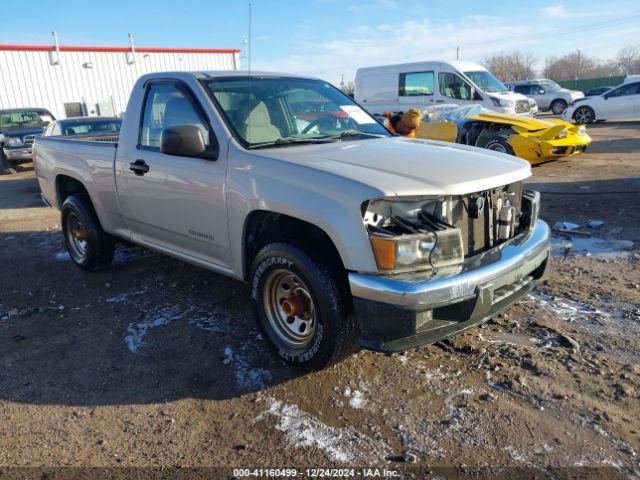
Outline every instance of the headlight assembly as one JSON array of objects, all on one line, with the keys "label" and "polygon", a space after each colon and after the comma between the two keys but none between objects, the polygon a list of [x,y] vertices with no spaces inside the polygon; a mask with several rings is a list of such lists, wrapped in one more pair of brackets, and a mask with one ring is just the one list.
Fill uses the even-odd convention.
[{"label": "headlight assembly", "polygon": [[16,137],[8,137],[6,142],[7,146],[14,147],[19,147],[23,145],[23,143],[21,139]]},{"label": "headlight assembly", "polygon": [[495,106],[509,107],[513,107],[515,104],[512,100],[503,99],[495,97],[489,97],[494,105]]},{"label": "headlight assembly", "polygon": [[462,239],[460,230],[455,227],[438,231],[395,236],[389,236],[378,234],[371,234],[370,238],[377,264],[380,270],[393,271],[429,265],[436,268],[460,264],[464,259]]},{"label": "headlight assembly", "polygon": [[578,133],[582,135],[586,134],[586,127],[583,125],[578,128]]}]

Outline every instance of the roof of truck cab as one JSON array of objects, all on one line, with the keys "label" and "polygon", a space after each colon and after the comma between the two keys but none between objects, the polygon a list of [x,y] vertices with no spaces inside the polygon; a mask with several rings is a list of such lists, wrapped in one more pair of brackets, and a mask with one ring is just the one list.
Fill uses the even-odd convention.
[{"label": "roof of truck cab", "polygon": [[228,77],[279,77],[298,78],[317,79],[317,77],[278,72],[258,71],[253,71],[249,72],[245,70],[216,70],[214,71],[178,71],[156,72],[143,75],[141,78],[165,78],[168,76],[194,76],[198,79]]}]

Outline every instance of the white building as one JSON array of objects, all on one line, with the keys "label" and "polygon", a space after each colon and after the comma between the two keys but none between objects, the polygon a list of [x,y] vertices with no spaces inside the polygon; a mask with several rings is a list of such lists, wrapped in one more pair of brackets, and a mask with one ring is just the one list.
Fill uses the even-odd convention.
[{"label": "white building", "polygon": [[159,71],[224,70],[236,70],[239,66],[239,50],[227,49],[133,48],[133,43],[131,47],[42,46],[22,45],[0,45],[0,109],[27,107],[39,107],[48,109],[58,118],[85,115],[118,115],[125,111],[130,92],[136,80],[143,74]]}]

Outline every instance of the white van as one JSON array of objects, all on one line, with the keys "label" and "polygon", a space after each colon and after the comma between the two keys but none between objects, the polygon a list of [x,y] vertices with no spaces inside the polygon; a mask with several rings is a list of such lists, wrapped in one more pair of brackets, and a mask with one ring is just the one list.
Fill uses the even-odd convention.
[{"label": "white van", "polygon": [[371,113],[381,114],[387,111],[402,111],[414,107],[420,108],[442,103],[466,105],[476,103],[497,112],[521,115],[531,115],[537,111],[536,101],[511,91],[481,65],[464,61],[427,61],[422,62],[362,68],[357,69],[355,83],[355,99]]}]

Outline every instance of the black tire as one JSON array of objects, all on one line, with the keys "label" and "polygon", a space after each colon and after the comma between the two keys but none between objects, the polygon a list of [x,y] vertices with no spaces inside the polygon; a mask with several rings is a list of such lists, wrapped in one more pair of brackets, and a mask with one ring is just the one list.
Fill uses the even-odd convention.
[{"label": "black tire", "polygon": [[513,148],[507,142],[504,138],[499,136],[491,137],[484,146],[486,149],[503,153],[511,155],[515,155]]},{"label": "black tire", "polygon": [[78,267],[88,271],[97,271],[107,267],[112,263],[114,252],[114,239],[103,230],[88,197],[71,195],[65,201],[62,207],[61,224],[66,246],[71,258]]},{"label": "black tire", "polygon": [[[347,357],[357,349],[359,338],[359,329],[349,303],[350,299],[345,288],[340,288],[341,282],[324,266],[319,264],[298,248],[286,243],[273,243],[264,247],[257,255],[252,264],[250,275],[254,313],[258,325],[270,345],[281,359],[292,365],[310,370],[322,369]],[[297,302],[300,312],[294,316],[286,315],[289,306]],[[307,326],[302,330],[296,330],[296,325],[302,325],[305,321]]]},{"label": "black tire", "polygon": [[576,123],[581,124],[587,124],[595,122],[595,112],[591,107],[587,106],[580,106],[574,111],[573,115],[573,119]]},{"label": "black tire", "polygon": [[558,115],[563,113],[566,109],[568,105],[566,101],[559,99],[555,100],[551,103],[550,108],[553,113]]}]

